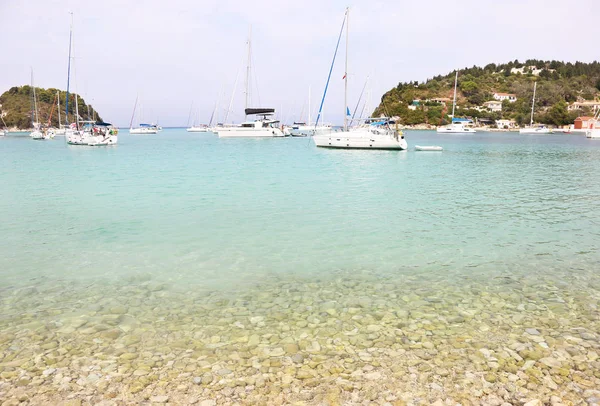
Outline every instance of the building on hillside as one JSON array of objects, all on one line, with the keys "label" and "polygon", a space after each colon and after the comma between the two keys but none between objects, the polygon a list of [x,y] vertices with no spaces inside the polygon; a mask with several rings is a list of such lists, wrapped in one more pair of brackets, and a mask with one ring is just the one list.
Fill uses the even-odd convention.
[{"label": "building on hillside", "polygon": [[448,98],[434,98],[426,100],[428,102],[435,102],[445,105],[448,103],[450,103],[451,105],[452,99]]},{"label": "building on hillside", "polygon": [[532,65],[530,66],[524,66],[520,68],[511,68],[511,74],[518,74],[518,73],[522,74],[526,74],[530,71],[535,76],[539,76],[540,74],[544,69],[545,68],[542,68],[538,69],[537,66]]},{"label": "building on hillside", "polygon": [[574,102],[568,105],[567,107],[568,111],[572,111],[579,110],[586,108],[592,109],[590,110],[594,113],[596,113],[600,108],[600,101],[591,101],[583,100],[585,101],[580,101]]},{"label": "building on hillside", "polygon": [[502,111],[502,103],[503,102],[495,100],[497,101],[488,101],[483,104],[483,106],[489,110],[489,111],[496,112]]},{"label": "building on hillside", "polygon": [[516,128],[516,123],[514,120],[500,119],[502,120],[497,120],[495,121],[497,128],[504,129],[512,129]]},{"label": "building on hillside", "polygon": [[515,94],[503,93],[494,93],[493,96],[494,99],[500,101],[507,100],[510,102],[514,102],[518,99],[517,98]]},{"label": "building on hillside", "polygon": [[420,100],[418,99],[416,99],[412,101],[412,103],[407,107],[411,110],[416,110],[420,105]]},{"label": "building on hillside", "polygon": [[592,128],[591,126],[595,121],[593,117],[585,116],[580,116],[582,117],[577,117],[574,121],[574,129],[587,129]]}]

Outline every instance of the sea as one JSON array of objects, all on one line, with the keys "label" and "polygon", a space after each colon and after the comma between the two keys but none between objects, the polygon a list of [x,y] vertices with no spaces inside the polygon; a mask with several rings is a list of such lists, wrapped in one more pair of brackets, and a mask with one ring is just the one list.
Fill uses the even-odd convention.
[{"label": "sea", "polygon": [[[409,151],[318,150],[310,138],[220,139],[211,133],[189,133],[182,129],[166,129],[155,135],[131,135],[122,129],[117,146],[101,147],[68,146],[63,138],[38,142],[13,133],[0,139],[0,399],[23,399],[36,404],[82,399],[83,404],[142,402],[241,404],[521,404],[529,401],[574,403],[600,395],[600,143],[577,134],[521,135],[514,133],[439,134],[429,131],[404,131]],[[442,145],[442,152],[415,152],[414,145]]]}]

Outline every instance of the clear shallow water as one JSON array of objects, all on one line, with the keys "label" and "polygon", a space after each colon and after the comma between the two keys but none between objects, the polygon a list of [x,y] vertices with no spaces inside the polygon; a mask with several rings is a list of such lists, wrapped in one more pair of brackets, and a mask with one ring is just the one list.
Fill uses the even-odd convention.
[{"label": "clear shallow water", "polygon": [[[320,304],[336,299],[336,316],[358,305],[360,317],[373,319],[387,328],[422,332],[427,312],[461,317],[461,305],[478,309],[499,304],[491,316],[481,318],[469,315],[473,335],[488,348],[498,334],[512,333],[520,337],[526,327],[548,327],[548,303],[570,303],[564,314],[555,309],[562,328],[553,330],[550,336],[573,335],[572,327],[597,335],[600,244],[600,143],[575,135],[523,136],[516,134],[438,135],[431,132],[406,132],[409,145],[442,145],[444,152],[337,151],[316,149],[309,139],[230,140],[172,129],[151,137],[120,134],[119,146],[111,148],[69,147],[61,139],[35,143],[27,137],[5,137],[0,140],[2,198],[0,202],[0,270],[4,331],[11,338],[4,341],[5,359],[34,357],[20,353],[14,341],[21,333],[21,344],[42,344],[69,335],[83,346],[95,325],[108,325],[119,334],[112,346],[119,348],[144,319],[159,335],[177,331],[191,322],[181,314],[200,318],[188,337],[203,336],[210,343],[223,319],[244,324],[237,330],[262,337],[258,348],[287,338],[310,343],[300,348],[309,359],[324,355],[310,349],[314,338],[324,349],[333,336],[305,330],[303,323],[290,330],[279,330],[282,322],[267,310],[275,305],[284,319],[306,318]],[[410,386],[416,391],[410,403],[445,398],[418,381],[423,371]],[[240,400],[211,384],[191,395],[229,401]],[[411,308],[415,318],[402,326],[384,321],[377,312],[391,312],[395,316]],[[227,347],[209,364],[188,372],[193,375],[220,368],[233,350]],[[136,322],[107,323],[119,303]],[[221,300],[232,301],[245,308],[234,321],[225,313]],[[22,313],[32,313],[45,334],[32,336]],[[410,352],[420,341],[413,336],[387,347]],[[377,366],[359,357],[358,362],[386,374],[382,354]],[[470,364],[457,369],[461,374],[486,373]],[[490,317],[506,321],[491,323],[493,334],[479,327]],[[389,310],[371,304],[381,295],[388,298]],[[135,347],[136,354],[160,346],[155,343]],[[273,381],[281,385],[281,371],[272,365]],[[379,341],[367,335],[380,332],[373,327],[364,338],[371,346]],[[453,330],[444,334],[446,345],[460,334]],[[4,365],[3,369],[27,375],[28,370]],[[267,317],[265,324],[248,322],[248,317]],[[542,392],[526,385],[524,397]],[[365,306],[351,302],[360,297],[370,300]],[[348,342],[353,350],[373,348]],[[253,374],[233,369],[239,379]],[[5,382],[9,391],[15,386],[13,377]],[[222,332],[229,346],[236,339]],[[156,388],[149,383],[144,390],[155,394]],[[277,331],[278,341],[264,336]],[[47,379],[39,385],[58,387]],[[513,316],[532,310],[522,318]],[[290,295],[290,286],[300,290]],[[486,294],[498,296],[489,302]],[[91,335],[102,336],[103,328]]]}]

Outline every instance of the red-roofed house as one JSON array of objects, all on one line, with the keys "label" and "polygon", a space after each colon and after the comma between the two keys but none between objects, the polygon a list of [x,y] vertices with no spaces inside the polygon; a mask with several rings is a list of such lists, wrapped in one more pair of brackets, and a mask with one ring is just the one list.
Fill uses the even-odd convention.
[{"label": "red-roofed house", "polygon": [[587,129],[591,128],[590,125],[594,122],[594,118],[593,117],[585,116],[580,116],[582,117],[577,117],[574,121],[574,129]]}]

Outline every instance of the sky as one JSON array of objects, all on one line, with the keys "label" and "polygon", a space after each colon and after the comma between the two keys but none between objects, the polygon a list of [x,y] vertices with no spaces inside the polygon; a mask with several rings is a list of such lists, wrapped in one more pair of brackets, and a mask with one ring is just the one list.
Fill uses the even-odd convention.
[{"label": "sky", "polygon": [[[104,119],[119,126],[129,126],[136,99],[139,103],[133,122],[157,122],[164,126],[184,126],[195,123],[208,123],[213,111],[221,122],[229,110],[227,122],[241,122],[244,118],[247,41],[251,36],[250,107],[272,107],[285,123],[307,118],[309,94],[313,122],[321,100],[346,7],[350,7],[348,53],[348,106],[352,111],[366,82],[372,110],[376,107],[383,93],[401,82],[420,81],[461,68],[516,60],[537,59],[591,62],[600,59],[600,53],[595,45],[600,33],[600,0],[429,0],[425,1],[377,0],[345,2],[337,0],[272,1],[268,0],[103,0],[99,1],[63,0],[0,0],[0,26],[2,30],[0,73],[0,94],[11,87],[30,84],[30,68],[34,68],[35,86],[66,89],[70,20],[73,12],[73,54],[71,90],[79,93],[98,110]],[[324,106],[324,121],[340,124],[344,114],[344,74],[345,42],[343,37]]]}]

